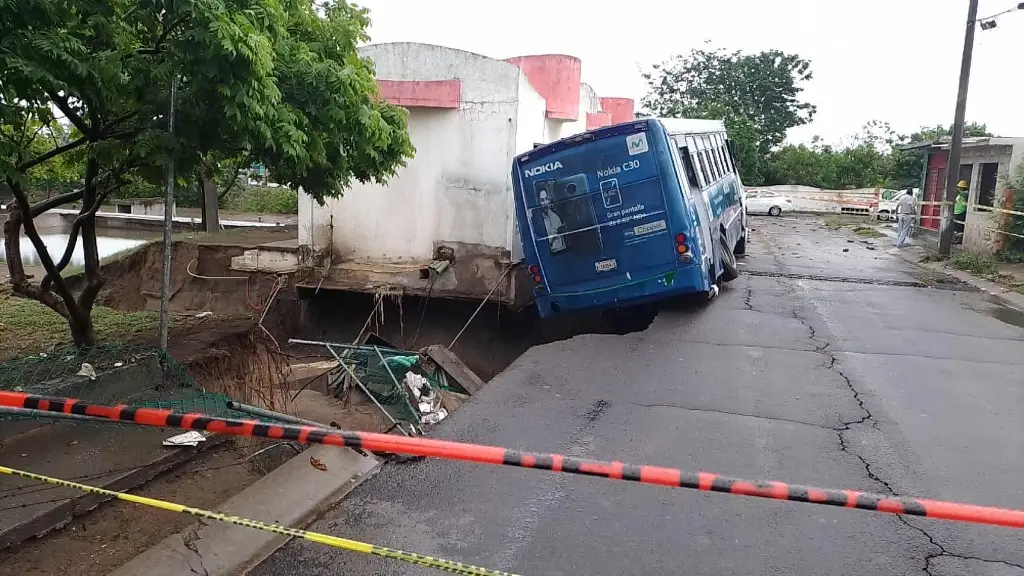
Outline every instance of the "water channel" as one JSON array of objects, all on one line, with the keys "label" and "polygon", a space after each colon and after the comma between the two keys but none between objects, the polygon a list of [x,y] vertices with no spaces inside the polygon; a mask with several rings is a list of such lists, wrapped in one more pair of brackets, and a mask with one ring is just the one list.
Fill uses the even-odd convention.
[{"label": "water channel", "polygon": [[[159,238],[161,232],[127,230],[119,229],[97,229],[97,245],[100,258],[105,258],[141,245],[149,241]],[[49,232],[40,235],[51,257],[55,261],[59,260],[65,251],[70,237],[67,232]],[[20,245],[21,256],[26,268],[41,266],[41,261],[32,243],[26,236],[22,235]],[[69,267],[75,267],[84,266],[84,255],[81,238],[79,238],[74,251]],[[6,260],[6,248],[0,241],[0,260]]]}]

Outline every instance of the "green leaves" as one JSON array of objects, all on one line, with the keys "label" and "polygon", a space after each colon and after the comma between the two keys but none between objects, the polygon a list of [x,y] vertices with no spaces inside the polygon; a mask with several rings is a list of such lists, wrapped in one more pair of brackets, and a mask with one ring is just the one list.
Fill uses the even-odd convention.
[{"label": "green leaves", "polygon": [[811,79],[810,62],[796,55],[774,50],[753,54],[697,49],[656,66],[644,76],[650,90],[641,102],[645,110],[653,116],[724,119],[740,151],[743,180],[751,184],[760,183],[763,161],[769,152],[784,141],[787,129],[811,122],[816,110],[815,106],[800,101],[801,84]]}]

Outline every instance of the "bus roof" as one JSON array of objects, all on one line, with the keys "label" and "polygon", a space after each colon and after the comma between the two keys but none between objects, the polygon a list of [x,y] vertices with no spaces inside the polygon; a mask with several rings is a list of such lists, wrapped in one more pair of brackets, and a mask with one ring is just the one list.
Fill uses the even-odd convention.
[{"label": "bus roof", "polygon": [[632,131],[637,123],[654,122],[660,123],[670,135],[685,134],[694,134],[720,132],[724,133],[726,129],[722,120],[664,118],[638,118],[638,119],[620,123],[569,136],[522,153],[516,156],[517,161],[524,162],[556,152],[583,142],[590,141],[619,133],[627,133]]},{"label": "bus roof", "polygon": [[711,132],[725,132],[726,129],[723,121],[719,120],[664,118],[659,118],[659,120],[670,134],[706,133]]}]

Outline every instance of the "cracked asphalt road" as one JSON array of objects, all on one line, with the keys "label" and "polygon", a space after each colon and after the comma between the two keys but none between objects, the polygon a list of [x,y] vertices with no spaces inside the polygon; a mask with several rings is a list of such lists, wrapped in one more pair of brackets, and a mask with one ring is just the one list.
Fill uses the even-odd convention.
[{"label": "cracked asphalt road", "polygon": [[[996,306],[983,293],[921,288],[913,266],[894,256],[888,240],[864,241],[822,228],[812,220],[757,220],[744,269],[757,274],[743,275],[706,309],[664,309],[646,330],[623,336],[589,335],[531,349],[431,434],[440,437],[536,451],[712,471],[727,475],[1024,508],[1024,330],[994,318]],[[429,460],[406,465],[388,465],[312,526],[313,530],[522,574],[836,574],[1024,575],[1024,542],[1019,531],[808,505],[670,489],[535,471]],[[424,569],[294,541],[249,573],[255,575],[430,574]]]}]

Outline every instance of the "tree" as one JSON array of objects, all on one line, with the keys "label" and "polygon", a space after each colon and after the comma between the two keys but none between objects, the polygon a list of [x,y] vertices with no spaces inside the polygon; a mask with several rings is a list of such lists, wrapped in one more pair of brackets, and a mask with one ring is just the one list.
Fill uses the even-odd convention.
[{"label": "tree", "polygon": [[753,184],[759,183],[763,161],[772,150],[783,142],[788,129],[809,123],[815,114],[816,107],[799,99],[803,83],[812,79],[810,62],[796,55],[773,50],[752,54],[714,50],[695,49],[687,55],[680,55],[654,67],[644,76],[650,90],[641,102],[646,112],[655,116],[724,119],[730,131],[743,132],[731,136],[741,148],[744,160],[741,164],[743,181]]},{"label": "tree", "polygon": [[[16,294],[36,299],[67,319],[75,345],[87,346],[96,342],[90,313],[103,282],[96,243],[95,214],[106,197],[135,181],[158,183],[164,178],[166,164],[173,158],[179,175],[195,175],[206,158],[247,155],[266,164],[280,183],[305,190],[319,202],[339,196],[352,180],[385,182],[414,152],[407,135],[405,112],[378,99],[372,63],[357,56],[356,43],[366,40],[367,12],[342,1],[319,7],[305,0],[0,0],[0,127],[0,174],[16,199],[4,229],[12,289]],[[33,170],[73,154],[84,155],[80,187],[49,199],[33,202],[27,192]],[[51,208],[81,201],[64,254],[58,261],[49,255],[32,220]],[[18,254],[21,228],[36,249],[46,273],[39,284],[30,283]],[[74,295],[61,276],[80,237],[85,258],[85,287]],[[80,134],[57,146],[41,146],[35,123],[52,126],[54,120],[73,127]],[[176,131],[169,134],[167,115],[172,84],[177,88]]]}]

